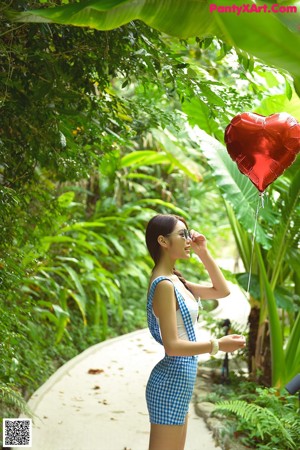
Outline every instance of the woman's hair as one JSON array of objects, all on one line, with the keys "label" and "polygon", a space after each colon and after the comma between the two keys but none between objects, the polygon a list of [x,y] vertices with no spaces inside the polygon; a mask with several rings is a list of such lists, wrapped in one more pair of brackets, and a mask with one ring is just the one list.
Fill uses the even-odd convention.
[{"label": "woman's hair", "polygon": [[[174,231],[176,225],[178,221],[183,222],[186,226],[188,228],[187,224],[184,218],[176,215],[166,214],[158,214],[151,219],[148,223],[146,230],[146,244],[149,252],[156,266],[159,261],[160,256],[161,252],[161,248],[158,242],[158,235],[166,236]],[[186,281],[180,272],[173,268],[173,272],[188,289],[186,285]]]}]

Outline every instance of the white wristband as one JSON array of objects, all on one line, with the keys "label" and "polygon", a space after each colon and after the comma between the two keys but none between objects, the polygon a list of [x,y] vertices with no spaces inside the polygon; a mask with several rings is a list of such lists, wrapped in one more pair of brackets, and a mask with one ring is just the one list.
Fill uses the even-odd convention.
[{"label": "white wristband", "polygon": [[213,338],[211,338],[210,341],[212,345],[212,349],[210,353],[213,356],[217,354],[219,350],[219,343],[217,339]]}]

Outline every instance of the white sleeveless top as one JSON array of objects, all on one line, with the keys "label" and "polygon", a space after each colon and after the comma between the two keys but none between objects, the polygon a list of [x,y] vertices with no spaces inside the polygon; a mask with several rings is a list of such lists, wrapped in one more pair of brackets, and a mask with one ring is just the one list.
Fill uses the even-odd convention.
[{"label": "white sleeveless top", "polygon": [[[187,307],[191,316],[191,319],[194,327],[195,333],[196,335],[196,328],[197,320],[199,309],[202,305],[200,299],[198,302],[194,300],[189,297],[185,297],[184,300]],[[180,310],[179,308],[176,312],[178,338],[182,340],[189,340],[185,326],[182,317]],[[159,326],[159,318],[155,315],[158,324]],[[152,308],[154,316],[155,314]]]},{"label": "white sleeveless top", "polygon": [[[197,320],[199,309],[199,305],[197,301],[192,299],[188,297],[189,298],[185,298],[185,303],[189,311],[195,332],[196,335],[196,328]],[[179,308],[176,312],[177,326],[178,338],[184,340],[189,340],[185,326],[182,317],[180,310]]]}]

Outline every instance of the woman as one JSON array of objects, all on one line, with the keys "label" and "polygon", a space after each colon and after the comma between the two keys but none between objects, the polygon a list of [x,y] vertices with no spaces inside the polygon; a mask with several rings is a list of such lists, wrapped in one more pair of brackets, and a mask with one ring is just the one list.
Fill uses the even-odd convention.
[{"label": "woman", "polygon": [[[214,355],[219,350],[226,352],[232,352],[245,346],[245,340],[243,336],[233,335],[201,342],[196,342],[195,329],[198,312],[198,302],[194,299],[214,299],[226,297],[230,292],[223,275],[208,251],[205,237],[201,234],[194,230],[188,231],[187,225],[184,219],[178,216],[158,214],[149,221],[146,232],[146,241],[149,252],[155,264],[150,281],[147,306],[148,323],[151,334],[165,348],[165,357],[156,365],[152,371],[146,387],[146,397],[151,426],[149,450],[183,450],[185,445],[188,407],[192,396],[197,370],[197,355],[207,353]],[[198,255],[205,267],[213,285],[209,287],[187,281],[174,268],[177,259],[188,259],[192,250]]]}]

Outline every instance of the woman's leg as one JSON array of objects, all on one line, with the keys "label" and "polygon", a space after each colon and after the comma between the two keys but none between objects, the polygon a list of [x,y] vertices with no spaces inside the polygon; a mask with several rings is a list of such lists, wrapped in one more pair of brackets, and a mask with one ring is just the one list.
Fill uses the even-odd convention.
[{"label": "woman's leg", "polygon": [[151,424],[150,439],[149,446],[149,450],[184,450],[185,441],[186,437],[187,425],[187,415],[185,424],[181,425],[165,425]]},{"label": "woman's leg", "polygon": [[184,450],[186,439],[187,431],[188,419],[188,415],[187,413],[185,420],[185,422],[183,432],[182,439],[181,443],[180,450]]}]

